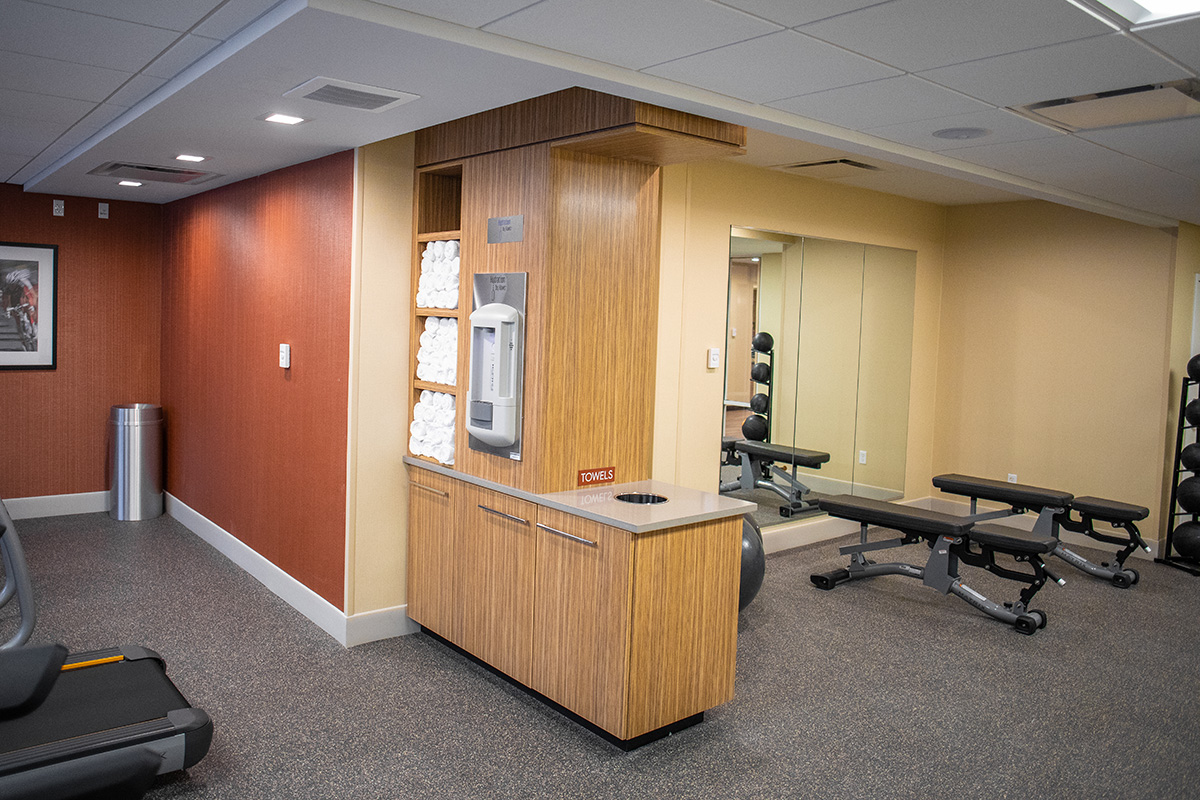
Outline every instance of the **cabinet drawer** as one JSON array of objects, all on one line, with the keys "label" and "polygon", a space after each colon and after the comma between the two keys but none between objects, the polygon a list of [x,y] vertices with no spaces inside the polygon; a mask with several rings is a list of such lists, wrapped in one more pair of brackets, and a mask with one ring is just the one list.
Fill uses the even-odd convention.
[{"label": "cabinet drawer", "polygon": [[447,638],[453,637],[453,587],[451,566],[453,562],[453,539],[457,525],[458,496],[463,486],[461,482],[433,472],[410,467],[408,472],[409,522],[407,564],[407,613],[413,620]]}]

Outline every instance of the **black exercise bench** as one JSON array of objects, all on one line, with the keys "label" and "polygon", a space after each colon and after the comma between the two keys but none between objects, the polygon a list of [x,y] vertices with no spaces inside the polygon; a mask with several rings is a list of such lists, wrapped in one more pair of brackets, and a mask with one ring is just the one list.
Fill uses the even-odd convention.
[{"label": "black exercise bench", "polygon": [[[794,512],[814,508],[816,503],[810,498],[810,488],[798,479],[794,473],[796,466],[817,469],[830,460],[830,453],[802,449],[764,442],[724,437],[722,441],[722,449],[725,456],[723,464],[741,466],[738,480],[725,482],[720,485],[720,491],[724,492],[759,488],[773,491],[786,501],[787,505],[779,507],[781,517],[790,517]],[[792,473],[780,468],[779,464],[790,465]],[[773,477],[780,477],[787,485],[780,485]]]},{"label": "black exercise bench", "polygon": [[[860,543],[840,548],[840,553],[852,556],[848,567],[810,576],[812,584],[827,591],[844,582],[883,575],[904,575],[922,580],[923,584],[944,594],[951,593],[987,614],[1013,626],[1019,632],[1030,636],[1047,623],[1045,611],[1028,608],[1032,598],[1048,579],[1063,582],[1046,569],[1042,556],[1051,552],[1057,543],[1053,537],[1034,534],[1001,526],[975,523],[963,518],[888,502],[845,495],[823,497],[818,501],[820,509],[832,516],[861,523]],[[959,562],[980,567],[995,575],[1025,583],[1016,602],[1000,604],[992,601],[963,582],[958,570]],[[863,555],[867,552],[923,542],[932,548],[925,567],[904,563],[874,563]],[[901,532],[902,538],[868,542],[868,530],[872,525]],[[1013,557],[1014,561],[1031,564],[1032,573],[1001,566],[994,560],[997,553]]]},{"label": "black exercise bench", "polygon": [[[1147,517],[1150,511],[1144,507],[1090,496],[1076,497],[1067,492],[958,474],[946,474],[933,477],[933,485],[944,492],[969,497],[971,502],[969,520],[995,519],[1032,512],[1039,514],[1033,528],[1035,533],[1052,536],[1058,541],[1060,528],[1086,535],[1098,541],[1121,546],[1114,562],[1093,563],[1067,548],[1059,540],[1052,554],[1084,572],[1109,581],[1119,588],[1127,588],[1139,581],[1137,569],[1124,567],[1125,561],[1138,547],[1150,553],[1149,548],[1142,539],[1135,523]],[[1010,508],[979,513],[977,503],[981,499],[1005,504]],[[1101,521],[1126,532],[1124,537],[1096,531],[1095,521]]]}]

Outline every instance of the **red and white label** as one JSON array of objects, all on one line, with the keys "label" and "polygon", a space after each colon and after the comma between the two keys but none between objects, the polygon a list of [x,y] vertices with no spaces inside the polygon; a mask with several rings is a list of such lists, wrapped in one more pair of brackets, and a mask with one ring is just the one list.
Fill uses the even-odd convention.
[{"label": "red and white label", "polygon": [[615,467],[610,467],[580,470],[578,474],[578,481],[577,485],[581,487],[608,483],[612,483],[615,478]]}]

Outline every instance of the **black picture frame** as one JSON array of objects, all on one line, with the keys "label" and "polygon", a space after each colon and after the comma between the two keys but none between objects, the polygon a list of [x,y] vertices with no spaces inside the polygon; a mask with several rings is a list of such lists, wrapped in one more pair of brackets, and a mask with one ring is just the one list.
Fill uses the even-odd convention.
[{"label": "black picture frame", "polygon": [[0,370],[56,370],[57,290],[57,245],[0,242]]}]

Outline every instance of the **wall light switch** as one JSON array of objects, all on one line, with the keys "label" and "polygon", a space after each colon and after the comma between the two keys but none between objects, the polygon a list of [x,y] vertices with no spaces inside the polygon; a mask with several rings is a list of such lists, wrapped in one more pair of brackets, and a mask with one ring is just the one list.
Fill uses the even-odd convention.
[{"label": "wall light switch", "polygon": [[719,367],[720,363],[720,348],[709,348],[708,353],[708,361],[707,365],[709,369],[715,369]]},{"label": "wall light switch", "polygon": [[289,344],[279,344],[279,365],[281,368],[288,369],[290,368],[290,361],[291,353]]},{"label": "wall light switch", "polygon": [[858,463],[865,465],[867,462],[867,451],[863,450],[859,450]]},{"label": "wall light switch", "polygon": [[1009,483],[1017,483],[1018,478],[1016,474],[1008,474],[1007,479]]},{"label": "wall light switch", "polygon": [[65,212],[65,201],[61,199],[54,199],[52,202],[52,212],[54,216],[64,216]]},{"label": "wall light switch", "polygon": [[109,204],[102,202],[98,204],[98,215],[100,219],[109,219]]}]

